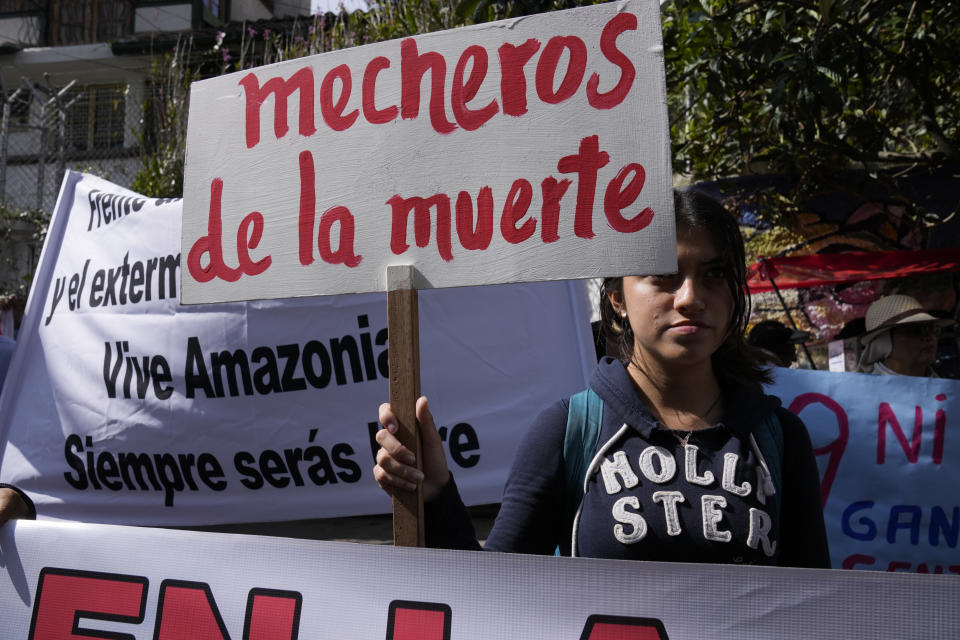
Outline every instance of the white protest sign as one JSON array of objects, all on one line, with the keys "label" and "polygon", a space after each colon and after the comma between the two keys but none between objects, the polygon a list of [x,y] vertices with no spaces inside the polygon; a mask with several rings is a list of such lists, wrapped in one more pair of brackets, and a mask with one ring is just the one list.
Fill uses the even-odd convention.
[{"label": "white protest sign", "polygon": [[191,91],[184,190],[182,301],[192,303],[386,290],[386,266],[413,265],[419,275],[417,289],[671,271],[676,261],[670,159],[659,7],[655,0],[628,0],[417,36],[294,60],[196,82]]},{"label": "white protest sign", "polygon": [[6,639],[125,638],[140,640],[288,640],[314,638],[412,640],[484,640],[506,638],[537,640],[749,640],[829,638],[952,638],[960,624],[960,580],[954,577],[763,567],[622,561],[434,550],[93,525],[20,522],[0,528],[0,636]]},{"label": "white protest sign", "polygon": [[[40,517],[112,523],[181,525],[286,520],[387,512],[391,504],[371,477],[378,405],[387,399],[388,352],[384,294],[373,294],[183,307],[177,304],[181,202],[148,199],[98,178],[70,172],[65,180],[31,292],[16,351],[0,403],[0,479],[25,489],[37,503]],[[504,478],[524,428],[543,407],[586,386],[595,358],[582,282],[553,282],[422,292],[423,388],[431,400],[451,466],[469,503],[499,502]]]},{"label": "white protest sign", "polygon": [[782,369],[776,369],[776,383],[770,390],[807,424],[821,471],[825,515],[833,568],[960,574],[960,433],[955,429],[960,411],[960,382],[953,380]]}]

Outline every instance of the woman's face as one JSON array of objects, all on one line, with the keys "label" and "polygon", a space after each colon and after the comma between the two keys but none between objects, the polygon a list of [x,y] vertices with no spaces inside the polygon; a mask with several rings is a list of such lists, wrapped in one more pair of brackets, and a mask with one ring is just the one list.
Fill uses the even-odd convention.
[{"label": "woman's face", "polygon": [[631,276],[623,278],[623,292],[610,293],[610,299],[614,308],[621,316],[625,312],[634,336],[634,360],[642,365],[658,365],[665,369],[709,363],[710,358],[727,337],[732,318],[734,304],[728,282],[728,274],[723,256],[719,256],[706,230],[682,230],[678,232],[678,269],[677,273],[652,276]]}]

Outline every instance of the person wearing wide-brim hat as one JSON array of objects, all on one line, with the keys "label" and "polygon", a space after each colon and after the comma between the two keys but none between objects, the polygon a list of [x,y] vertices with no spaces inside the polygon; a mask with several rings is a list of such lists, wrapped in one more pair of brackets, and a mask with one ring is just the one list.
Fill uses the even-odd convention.
[{"label": "person wearing wide-brim hat", "polygon": [[899,375],[937,377],[932,367],[937,357],[938,334],[942,328],[954,324],[952,320],[935,317],[926,311],[916,299],[905,295],[890,295],[877,300],[868,308],[865,318],[866,333],[859,339],[864,347],[858,368],[862,372],[884,375]]}]

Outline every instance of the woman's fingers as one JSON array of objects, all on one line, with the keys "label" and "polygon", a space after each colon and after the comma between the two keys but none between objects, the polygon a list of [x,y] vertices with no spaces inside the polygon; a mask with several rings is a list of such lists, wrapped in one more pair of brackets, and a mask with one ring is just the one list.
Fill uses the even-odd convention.
[{"label": "woman's fingers", "polygon": [[387,428],[379,430],[376,434],[375,438],[380,447],[377,456],[378,462],[381,455],[385,453],[394,459],[407,465],[416,465],[416,459],[414,454],[407,449]]},{"label": "woman's fingers", "polygon": [[381,424],[384,428],[378,431],[375,437],[380,447],[376,457],[377,463],[374,469],[374,476],[380,487],[391,494],[394,489],[405,490],[414,490],[422,481],[425,501],[433,500],[448,482],[450,476],[441,439],[437,431],[426,397],[421,396],[417,401],[415,409],[417,421],[420,425],[422,472],[417,470],[416,465],[417,461],[414,453],[402,444],[397,436],[398,423],[389,403],[380,404],[378,415]]},{"label": "woman's fingers", "polygon": [[377,454],[377,464],[374,468],[374,476],[378,484],[384,489],[398,488],[409,491],[417,489],[417,483],[423,480],[423,474],[413,466],[398,461],[382,447]]},{"label": "woman's fingers", "polygon": [[392,411],[390,403],[383,403],[379,406],[378,413],[378,418],[381,425],[391,433],[396,433],[398,426],[396,418]]},{"label": "woman's fingers", "polygon": [[375,480],[382,489],[392,494],[394,489],[409,491],[417,489],[416,483],[422,480],[422,475],[415,467],[416,459],[412,452],[403,445],[396,436],[398,429],[397,421],[389,403],[384,403],[379,406],[378,418],[383,428],[377,432],[375,438],[380,447],[376,456],[376,464],[373,470]]},{"label": "woman's fingers", "polygon": [[420,482],[423,478],[423,473],[413,465],[397,459],[386,451],[382,447],[377,454],[377,464],[389,474],[393,476],[405,478],[413,482]]},{"label": "woman's fingers", "polygon": [[374,467],[374,477],[379,487],[392,496],[395,490],[408,491],[412,491],[416,489],[417,485],[400,477],[394,476],[385,471],[380,465]]}]

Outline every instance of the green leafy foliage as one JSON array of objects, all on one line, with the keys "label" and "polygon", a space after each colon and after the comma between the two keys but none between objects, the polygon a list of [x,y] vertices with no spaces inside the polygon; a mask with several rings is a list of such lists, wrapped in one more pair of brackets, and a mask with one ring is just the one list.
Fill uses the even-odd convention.
[{"label": "green leafy foliage", "polygon": [[144,105],[144,118],[141,132],[142,166],[131,186],[134,191],[152,197],[181,197],[182,191],[185,145],[190,83],[196,72],[190,66],[192,40],[179,40],[173,52],[155,60],[152,72],[153,82],[153,95]]},{"label": "green leafy foliage", "polygon": [[[761,173],[786,175],[795,186],[786,203],[769,201],[765,210],[778,222],[790,224],[790,215],[805,198],[820,191],[850,189],[843,179],[850,169],[866,170],[869,179],[859,186],[864,192],[878,186],[896,187],[895,180],[906,171],[924,171],[960,161],[960,83],[955,79],[960,63],[960,3],[877,0],[802,0],[763,2],[732,0],[678,0],[662,7],[674,169],[694,181]],[[911,210],[918,222],[923,211]]]},{"label": "green leafy foliage", "polygon": [[[32,209],[24,210],[10,207],[5,204],[0,204],[0,247],[10,247],[14,243],[37,248],[42,247],[48,229],[50,218],[46,212]],[[0,251],[0,262],[4,263],[0,273],[11,274],[8,279],[0,280],[0,298],[5,298],[11,295],[17,296],[21,299],[26,299],[36,264],[24,265],[19,263],[15,252]],[[39,251],[34,257],[34,263],[39,257]]]}]

